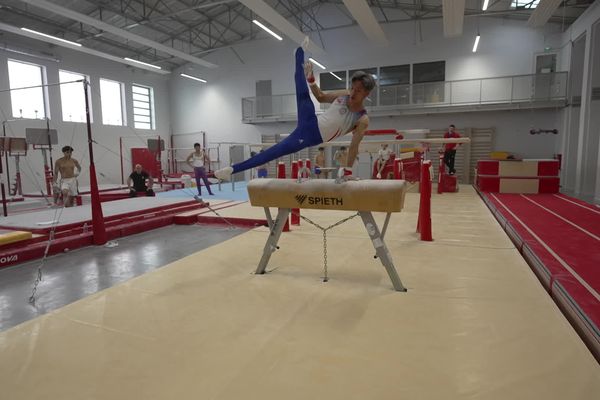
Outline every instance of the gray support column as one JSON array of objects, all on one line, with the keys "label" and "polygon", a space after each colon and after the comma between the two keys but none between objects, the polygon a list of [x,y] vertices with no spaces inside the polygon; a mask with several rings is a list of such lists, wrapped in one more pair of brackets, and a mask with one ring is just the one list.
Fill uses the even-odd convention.
[{"label": "gray support column", "polygon": [[277,249],[277,244],[282,232],[284,226],[287,220],[291,210],[290,209],[278,208],[278,214],[274,223],[271,227],[268,239],[263,250],[263,254],[260,261],[258,266],[255,272],[257,274],[264,274],[267,265],[269,261],[271,256]]},{"label": "gray support column", "polygon": [[583,82],[581,96],[581,106],[579,118],[578,143],[575,188],[575,192],[576,196],[581,196],[583,192],[585,157],[588,128],[590,106],[591,76],[591,35],[588,29],[586,33],[586,37],[582,78]]},{"label": "gray support column", "polygon": [[389,276],[393,286],[396,291],[406,292],[407,290],[403,285],[397,273],[391,256],[384,241],[381,233],[371,212],[361,211],[359,213],[362,219],[366,229],[376,251],[376,255],[381,261]]}]

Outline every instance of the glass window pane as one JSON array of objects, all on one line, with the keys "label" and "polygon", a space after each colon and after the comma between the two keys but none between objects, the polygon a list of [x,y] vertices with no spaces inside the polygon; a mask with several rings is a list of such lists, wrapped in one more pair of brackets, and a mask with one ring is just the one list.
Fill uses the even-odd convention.
[{"label": "glass window pane", "polygon": [[134,115],[141,115],[150,116],[150,110],[146,108],[146,109],[134,107]]},{"label": "glass window pane", "polygon": [[134,127],[141,129],[155,129],[154,109],[153,90],[151,87],[145,87],[136,85],[132,85],[132,92],[134,112]]},{"label": "glass window pane", "polygon": [[436,82],[445,81],[445,61],[436,61],[438,62],[433,62],[413,64],[413,83],[417,83]]},{"label": "glass window pane", "polygon": [[380,69],[379,85],[382,86],[410,84],[410,64],[405,64],[407,65],[402,65],[382,67]]},{"label": "glass window pane", "polygon": [[135,124],[135,128],[142,129],[151,129],[151,125],[149,123],[145,123],[137,122]]},{"label": "glass window pane", "polygon": [[320,80],[319,85],[322,90],[343,90],[347,88],[346,81],[347,83],[346,71],[336,71],[332,73],[327,72],[325,73],[320,73]]},{"label": "glass window pane", "polygon": [[102,116],[103,124],[108,125],[112,125],[123,126],[122,88],[122,83],[101,79],[100,78],[101,105],[102,109]]},{"label": "glass window pane", "polygon": [[134,108],[138,108],[142,109],[149,110],[149,103],[145,102],[134,101],[133,104]]},{"label": "glass window pane", "polygon": [[[17,118],[34,118],[42,119],[46,118],[44,91],[42,87],[33,88],[11,91],[12,115]],[[9,84],[10,89],[42,85],[42,67],[37,65],[10,60],[8,60]]]},{"label": "glass window pane", "polygon": [[[63,121],[80,122],[85,122],[86,118],[84,88],[82,82],[65,83],[74,81],[86,79],[86,76],[76,73],[60,70],[59,73],[59,82],[64,84],[60,85],[62,116]],[[91,107],[91,100],[90,102],[90,109]]]},{"label": "glass window pane", "polygon": [[135,122],[145,122],[150,123],[150,118],[149,116],[145,116],[135,115],[134,118]]},{"label": "glass window pane", "polygon": [[136,100],[145,102],[149,102],[149,96],[147,95],[135,94],[134,92],[133,96],[133,100]]},{"label": "glass window pane", "polygon": [[532,9],[537,8],[538,4],[539,4],[540,0],[513,0],[511,3],[511,8],[520,9]]},{"label": "glass window pane", "polygon": [[135,93],[145,94],[148,95],[148,88],[144,87],[138,86],[133,85],[132,88],[132,92]]}]

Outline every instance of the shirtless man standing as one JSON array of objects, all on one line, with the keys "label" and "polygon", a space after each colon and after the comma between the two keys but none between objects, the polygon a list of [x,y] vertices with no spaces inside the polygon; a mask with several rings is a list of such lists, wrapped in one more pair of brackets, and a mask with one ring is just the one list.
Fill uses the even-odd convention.
[{"label": "shirtless man standing", "polygon": [[[80,173],[82,168],[77,160],[71,157],[73,151],[73,147],[66,145],[62,149],[64,156],[60,158],[55,162],[54,177],[54,186],[59,187],[62,193],[64,207],[72,207],[72,197],[77,195],[77,177]],[[57,177],[60,172],[60,181]],[[78,171],[74,171],[76,167]]]},{"label": "shirtless man standing", "polygon": [[318,152],[316,156],[315,157],[315,162],[314,171],[317,178],[322,178],[326,177],[326,174],[322,174],[321,168],[323,168],[326,166],[325,161],[325,148],[323,147],[318,147]]}]

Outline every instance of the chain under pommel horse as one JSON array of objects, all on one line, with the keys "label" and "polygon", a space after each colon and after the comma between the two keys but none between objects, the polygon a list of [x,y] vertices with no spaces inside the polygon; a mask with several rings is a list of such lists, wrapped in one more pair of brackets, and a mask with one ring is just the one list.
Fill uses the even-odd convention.
[{"label": "chain under pommel horse", "polygon": [[[300,182],[295,179],[254,179],[249,182],[247,188],[251,205],[263,207],[269,224],[270,232],[264,248],[262,257],[256,270],[256,274],[264,274],[272,253],[278,249],[278,242],[287,219],[294,208],[356,211],[357,213],[326,228],[321,227],[304,216],[300,216],[311,224],[322,230],[324,235],[324,281],[327,281],[327,260],[326,231],[356,216],[360,216],[362,220],[379,259],[385,268],[396,291],[406,291],[396,271],[392,258],[384,241],[384,237],[389,223],[391,213],[401,211],[404,204],[406,185],[403,180],[354,180],[338,183],[333,179],[317,179]],[[382,230],[380,230],[371,212],[386,212],[386,217]],[[277,218],[273,220],[270,213],[269,207],[278,208]]]}]

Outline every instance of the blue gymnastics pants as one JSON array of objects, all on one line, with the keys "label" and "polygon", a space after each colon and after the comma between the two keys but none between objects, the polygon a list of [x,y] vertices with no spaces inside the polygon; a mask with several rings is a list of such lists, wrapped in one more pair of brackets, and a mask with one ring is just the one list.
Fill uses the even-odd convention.
[{"label": "blue gymnastics pants", "polygon": [[304,62],[304,50],[300,47],[296,50],[295,57],[295,81],[298,121],[296,129],[287,137],[282,141],[272,146],[243,162],[233,165],[233,173],[241,172],[266,163],[281,157],[287,155],[297,152],[305,148],[317,145],[323,142],[318,126],[314,105],[310,97],[308,86],[305,78],[303,66]]}]

